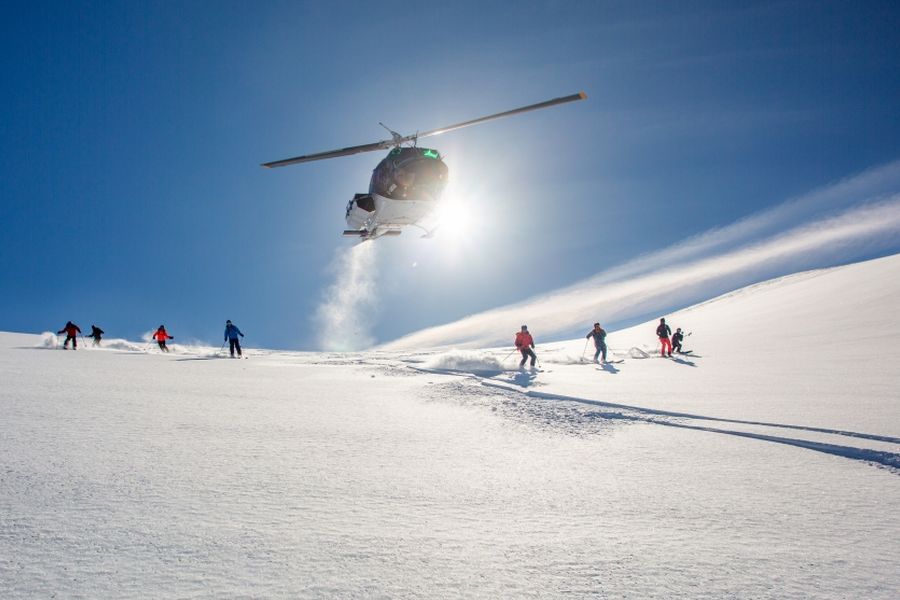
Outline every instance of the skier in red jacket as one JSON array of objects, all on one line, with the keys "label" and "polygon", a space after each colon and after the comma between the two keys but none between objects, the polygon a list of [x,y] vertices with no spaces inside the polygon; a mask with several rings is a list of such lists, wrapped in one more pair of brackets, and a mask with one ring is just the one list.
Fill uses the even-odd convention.
[{"label": "skier in red jacket", "polygon": [[77,350],[77,334],[81,333],[80,329],[77,325],[70,321],[67,322],[63,329],[59,330],[57,334],[66,333],[67,336],[63,346],[64,349],[68,349],[68,344],[71,339],[72,343],[72,349]]},{"label": "skier in red jacket", "polygon": [[160,350],[166,352],[170,352],[166,344],[166,339],[174,339],[174,336],[170,336],[165,329],[164,325],[160,325],[156,332],[153,334],[152,339],[157,340]]},{"label": "skier in red jacket", "polygon": [[536,360],[536,355],[533,350],[534,346],[534,341],[530,333],[529,333],[526,325],[522,325],[521,331],[516,334],[515,343],[516,348],[521,352],[523,358],[520,363],[519,368],[523,367],[526,361],[530,357],[531,360],[530,366],[534,368]]}]

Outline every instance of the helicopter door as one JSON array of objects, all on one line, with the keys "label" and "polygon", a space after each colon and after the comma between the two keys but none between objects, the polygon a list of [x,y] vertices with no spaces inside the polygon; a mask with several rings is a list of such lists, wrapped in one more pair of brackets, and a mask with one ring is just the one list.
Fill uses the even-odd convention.
[{"label": "helicopter door", "polygon": [[374,217],[377,208],[375,200],[370,194],[355,194],[353,199],[348,203],[345,217],[349,227],[356,229],[368,229]]}]

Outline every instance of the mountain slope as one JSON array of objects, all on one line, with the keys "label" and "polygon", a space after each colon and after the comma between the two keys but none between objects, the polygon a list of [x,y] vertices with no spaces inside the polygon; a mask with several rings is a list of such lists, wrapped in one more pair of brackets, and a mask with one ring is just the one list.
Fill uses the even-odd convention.
[{"label": "mountain slope", "polygon": [[[626,395],[634,401],[672,410],[711,410],[721,416],[747,418],[777,414],[788,420],[829,425],[841,424],[892,435],[900,435],[900,404],[894,400],[900,395],[900,347],[894,338],[894,314],[900,304],[900,254],[889,257],[835,268],[805,272],[750,286],[665,316],[673,330],[680,326],[687,334],[684,347],[695,351],[675,364],[657,359],[659,345],[655,336],[656,320],[609,334],[607,342],[614,352],[624,356],[635,347],[650,353],[653,359],[627,361],[618,374],[604,381],[603,394]],[[546,345],[544,360],[581,355],[585,340]],[[584,391],[580,381],[558,382],[571,392]],[[585,318],[585,333],[596,317]]]},{"label": "mountain slope", "polygon": [[447,597],[826,598],[893,599],[900,584],[900,493],[900,436],[898,352],[892,341],[891,313],[898,304],[899,256],[845,267],[804,273],[745,288],[668,316],[668,321],[689,331],[687,356],[666,360],[655,355],[654,321],[608,335],[612,353],[625,359],[602,368],[580,362],[585,338],[544,345],[536,331],[541,371],[517,370],[510,347],[452,352],[417,349],[405,352],[297,353],[248,349],[249,360],[220,359],[216,349],[175,345],[171,354],[160,354],[152,345],[109,340],[104,349],[57,350],[54,335],[0,334],[0,594],[5,598],[54,597]]}]

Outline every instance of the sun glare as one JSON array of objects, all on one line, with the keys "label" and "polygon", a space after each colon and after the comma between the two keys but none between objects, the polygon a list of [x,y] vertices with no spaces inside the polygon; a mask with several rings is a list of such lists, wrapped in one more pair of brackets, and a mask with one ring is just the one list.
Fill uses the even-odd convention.
[{"label": "sun glare", "polygon": [[470,226],[470,214],[465,205],[460,201],[455,198],[451,197],[445,199],[440,206],[437,217],[438,225],[437,223],[438,232],[442,238],[457,239],[464,236],[467,230]]},{"label": "sun glare", "polygon": [[[484,224],[484,208],[478,201],[479,194],[476,186],[471,185],[472,181],[466,178],[473,177],[471,173],[461,173],[449,182],[444,192],[442,200],[435,213],[435,238],[440,241],[441,246],[446,248],[445,253],[451,249],[458,250],[463,246],[477,239]],[[482,208],[480,213],[476,207]]]}]

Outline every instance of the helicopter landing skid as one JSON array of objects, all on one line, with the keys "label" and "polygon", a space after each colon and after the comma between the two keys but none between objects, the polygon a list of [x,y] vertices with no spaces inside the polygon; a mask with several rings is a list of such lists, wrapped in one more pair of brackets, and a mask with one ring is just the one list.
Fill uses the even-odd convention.
[{"label": "helicopter landing skid", "polygon": [[419,237],[422,239],[431,239],[433,238],[438,227],[436,226],[430,230],[416,223],[411,225],[422,230],[425,233]]},{"label": "helicopter landing skid", "polygon": [[370,232],[364,229],[359,230],[344,230],[342,235],[346,237],[358,237],[361,241],[372,240],[382,236],[396,236],[401,235],[402,231],[395,229],[389,229],[384,231],[380,231],[376,233]]}]

